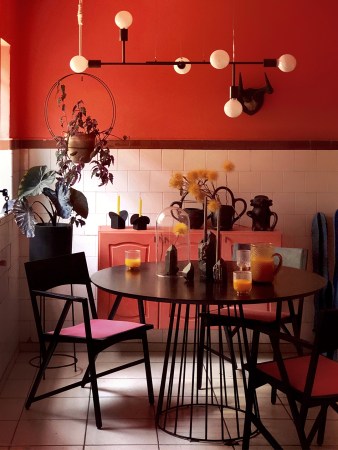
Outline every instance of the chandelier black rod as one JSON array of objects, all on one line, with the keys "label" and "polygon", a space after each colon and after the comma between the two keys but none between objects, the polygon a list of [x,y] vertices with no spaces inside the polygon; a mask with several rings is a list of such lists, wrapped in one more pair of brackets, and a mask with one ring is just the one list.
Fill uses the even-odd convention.
[{"label": "chandelier black rod", "polygon": [[[106,62],[99,60],[88,60],[88,67],[93,68],[98,68],[105,65],[114,66],[144,66],[169,66],[173,65],[180,66],[183,64],[186,65],[181,61],[156,61],[134,62],[128,62],[124,61],[116,62]],[[277,59],[265,59],[262,61],[229,61],[229,65],[262,65],[265,67],[277,67]],[[189,61],[185,64],[193,65],[210,65],[210,61]]]}]

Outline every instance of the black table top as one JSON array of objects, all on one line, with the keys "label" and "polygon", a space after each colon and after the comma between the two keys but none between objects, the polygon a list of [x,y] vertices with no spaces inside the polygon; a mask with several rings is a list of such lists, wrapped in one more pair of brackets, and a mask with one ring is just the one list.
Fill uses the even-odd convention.
[{"label": "black table top", "polygon": [[187,283],[183,277],[161,277],[156,275],[156,263],[142,263],[140,270],[136,271],[128,271],[124,265],[112,267],[100,270],[91,276],[92,283],[107,292],[132,298],[171,303],[186,303],[215,305],[219,304],[254,303],[275,302],[309,296],[323,288],[326,284],[326,280],[317,274],[297,269],[286,267],[282,267],[271,284],[263,284],[253,283],[251,294],[238,296],[232,286],[232,272],[234,268],[234,262],[227,262],[227,280],[223,283],[206,282],[200,279],[198,269],[195,267],[195,280],[191,283]]}]

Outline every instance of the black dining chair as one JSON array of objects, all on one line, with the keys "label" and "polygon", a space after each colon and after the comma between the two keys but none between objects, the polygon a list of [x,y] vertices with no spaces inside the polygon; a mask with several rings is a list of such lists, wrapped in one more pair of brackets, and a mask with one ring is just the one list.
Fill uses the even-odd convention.
[{"label": "black dining chair", "polygon": [[[287,303],[287,310],[277,314],[275,304],[268,302],[256,305],[243,305],[243,315],[244,321],[239,326],[236,317],[237,313],[233,307],[212,310],[207,314],[203,315],[201,321],[200,344],[200,349],[205,347],[204,340],[204,336],[206,335],[205,328],[222,325],[222,316],[224,316],[224,323],[223,327],[227,338],[228,343],[238,334],[239,328],[243,325],[250,330],[258,322],[277,330],[282,329],[285,333],[300,338],[304,298],[300,298],[296,301],[291,299]],[[281,254],[283,259],[283,265],[287,267],[299,268],[305,270],[307,266],[308,254],[308,249],[298,248],[275,247],[275,251]],[[236,244],[233,248],[233,260],[236,260],[236,252],[238,248],[246,248],[250,249],[250,244]],[[202,366],[203,358],[200,356],[198,360],[198,367],[199,379],[201,379]],[[271,402],[276,403],[276,391],[273,389],[271,393]],[[234,326],[229,326],[229,315],[234,318],[235,323]],[[232,353],[233,344],[228,346]],[[302,351],[299,347],[298,351]],[[229,356],[225,355],[226,359]]]},{"label": "black dining chair", "polygon": [[[250,430],[252,424],[260,430],[274,448],[283,448],[276,444],[273,437],[265,427],[261,418],[259,418],[254,407],[256,390],[267,384],[285,394],[302,449],[309,449],[313,439],[317,434],[317,444],[322,445],[324,441],[327,413],[329,408],[338,413],[338,362],[327,357],[328,354],[333,354],[338,348],[338,309],[325,309],[318,312],[318,324],[313,344],[269,328],[265,332],[269,334],[274,353],[274,358],[268,361],[257,363],[258,338],[259,330],[254,338],[254,347],[251,360],[248,365],[249,377],[243,446],[244,450],[249,448]],[[283,357],[283,343],[290,343],[303,348],[303,354],[292,357]],[[307,423],[308,413],[311,408],[317,408],[315,418],[311,417],[311,426]]]},{"label": "black dining chair", "polygon": [[[154,399],[147,336],[147,331],[154,327],[150,324],[112,320],[98,319],[97,313],[84,251],[80,252],[43,260],[38,260],[25,263],[26,274],[34,316],[40,347],[41,363],[25,404],[27,410],[32,403],[74,388],[90,384],[92,391],[96,423],[97,428],[101,429],[102,423],[97,378],[140,364],[144,364],[147,383],[149,402],[153,405]],[[69,344],[83,344],[88,360],[88,366],[81,380],[42,394],[37,395],[38,389],[44,377],[45,372],[58,345]],[[143,357],[103,372],[97,373],[95,362],[100,352],[118,343],[140,338],[143,346]],[[52,308],[53,315],[57,316],[53,325],[43,317],[44,313],[40,308],[42,298],[46,308]],[[69,313],[74,304],[79,319],[74,325],[69,319]],[[73,287],[86,292],[83,296],[73,295]],[[71,286],[70,293],[64,293]]]}]

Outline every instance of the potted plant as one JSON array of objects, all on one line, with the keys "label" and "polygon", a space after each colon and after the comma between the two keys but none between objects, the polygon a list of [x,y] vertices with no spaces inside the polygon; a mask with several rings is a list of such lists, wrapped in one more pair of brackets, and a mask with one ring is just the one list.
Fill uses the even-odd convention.
[{"label": "potted plant", "polygon": [[[85,195],[72,187],[54,170],[48,170],[47,166],[33,166],[25,173],[19,185],[18,196],[13,205],[13,212],[15,220],[20,230],[25,236],[30,238],[30,260],[53,256],[58,254],[71,253],[72,235],[72,225],[83,226],[88,215],[88,204]],[[47,204],[38,197],[43,194],[47,200]],[[30,197],[37,197],[35,201],[29,201]],[[68,222],[60,222],[60,219],[68,219]]]},{"label": "potted plant", "polygon": [[77,101],[72,110],[71,120],[68,120],[65,101],[67,95],[65,85],[60,83],[57,85],[58,99],[58,105],[61,109],[62,113],[60,120],[61,126],[64,130],[63,135],[55,136],[57,147],[56,157],[60,175],[64,178],[65,182],[72,185],[81,179],[81,172],[87,162],[92,164],[91,172],[92,176],[98,178],[100,182],[99,186],[107,185],[109,182],[113,183],[113,174],[109,172],[110,166],[114,164],[114,157],[110,153],[107,138],[107,130],[102,132],[99,130],[98,121],[87,114],[87,110],[82,100]]}]

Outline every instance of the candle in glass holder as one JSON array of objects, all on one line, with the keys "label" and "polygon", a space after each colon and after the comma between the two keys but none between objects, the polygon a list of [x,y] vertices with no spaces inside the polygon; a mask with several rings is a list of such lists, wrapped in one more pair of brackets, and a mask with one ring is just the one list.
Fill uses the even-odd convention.
[{"label": "candle in glass holder", "polygon": [[139,268],[141,264],[141,251],[139,250],[129,250],[125,251],[125,266],[126,266],[128,270],[134,270]]},{"label": "candle in glass holder", "polygon": [[244,271],[240,270],[242,271],[234,271],[233,274],[233,287],[237,294],[237,295],[248,294],[249,294],[252,288],[252,275],[251,271]]}]

